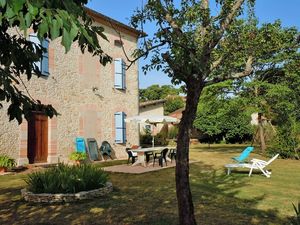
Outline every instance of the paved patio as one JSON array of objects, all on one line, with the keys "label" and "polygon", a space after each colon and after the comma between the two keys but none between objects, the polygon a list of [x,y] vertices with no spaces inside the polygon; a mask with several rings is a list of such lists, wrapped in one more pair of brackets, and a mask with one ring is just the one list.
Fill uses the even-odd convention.
[{"label": "paved patio", "polygon": [[[144,167],[140,165],[132,166],[132,164],[125,164],[112,166],[102,168],[106,171],[111,172],[125,173],[136,174],[140,174],[149,172],[156,171],[163,169],[172,168],[176,166],[176,163],[174,159],[171,164],[169,161],[167,167],[164,163],[164,166],[162,167],[157,164],[156,162],[154,168],[152,162],[151,162],[145,167]],[[190,161],[190,163],[194,163],[198,161]]]},{"label": "paved patio", "polygon": [[175,159],[172,163],[170,162],[169,161],[167,167],[164,163],[164,166],[162,167],[157,164],[156,162],[154,168],[153,165],[151,162],[145,167],[144,167],[140,165],[133,166],[130,164],[115,165],[115,166],[106,167],[102,168],[106,171],[111,172],[127,173],[136,174],[140,174],[155,171],[163,169],[175,167],[176,166]]}]

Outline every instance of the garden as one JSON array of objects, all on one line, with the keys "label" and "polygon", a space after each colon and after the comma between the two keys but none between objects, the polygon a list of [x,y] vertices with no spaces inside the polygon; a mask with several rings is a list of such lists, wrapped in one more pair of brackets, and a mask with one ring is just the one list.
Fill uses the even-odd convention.
[{"label": "garden", "polygon": [[[224,165],[231,162],[231,157],[236,156],[246,146],[240,145],[204,145],[198,144],[191,147],[190,179],[196,218],[199,224],[291,224],[290,219],[296,215],[292,204],[297,205],[300,195],[300,178],[298,174],[300,167],[299,161],[286,159],[277,159],[269,166],[273,173],[270,179],[257,172],[248,178],[248,170],[239,169],[227,177]],[[7,224],[144,224],[168,225],[178,223],[178,216],[175,183],[175,172],[173,167],[161,170],[142,174],[132,174],[110,173],[105,178],[112,182],[114,190],[105,196],[93,199],[70,203],[64,203],[46,204],[25,202],[21,197],[20,190],[28,186],[26,182],[28,175],[32,177],[31,170],[0,177],[0,224]],[[96,169],[117,164],[124,164],[128,162],[120,160],[96,164]],[[250,158],[256,158],[267,159],[256,153],[256,149],[251,153]]]}]

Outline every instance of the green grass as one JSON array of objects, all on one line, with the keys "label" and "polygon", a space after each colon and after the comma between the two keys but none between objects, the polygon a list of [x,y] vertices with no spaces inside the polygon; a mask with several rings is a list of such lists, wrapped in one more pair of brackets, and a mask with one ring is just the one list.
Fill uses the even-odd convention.
[{"label": "green grass", "polygon": [[[196,145],[191,148],[190,158],[198,162],[190,164],[190,178],[196,217],[198,223],[207,225],[214,224],[287,224],[287,217],[294,214],[292,202],[297,203],[300,198],[300,178],[299,173],[300,165],[299,161],[286,160],[278,159],[271,164],[272,174],[270,180],[257,173],[249,178],[246,170],[241,170],[234,172],[229,176],[225,176],[224,164],[231,162],[230,158],[238,154],[245,146],[213,145],[209,148],[205,145]],[[0,176],[0,224],[103,224],[168,225],[177,224],[178,217],[175,187],[174,168],[170,168],[140,175],[112,173],[109,179],[113,182],[114,190],[109,196],[91,201],[69,204],[58,204],[54,205],[25,203],[20,197],[20,189],[26,185],[23,180],[24,174]],[[113,165],[120,163],[126,163],[126,161],[115,161],[98,164],[102,166]],[[251,157],[264,158],[256,154],[251,153]]]}]

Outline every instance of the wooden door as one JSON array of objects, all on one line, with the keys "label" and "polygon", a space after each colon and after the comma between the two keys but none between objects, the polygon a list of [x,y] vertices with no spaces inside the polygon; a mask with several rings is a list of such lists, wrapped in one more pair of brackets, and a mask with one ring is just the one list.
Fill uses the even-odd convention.
[{"label": "wooden door", "polygon": [[28,155],[29,163],[34,163],[47,162],[48,150],[48,118],[47,116],[43,114],[38,112],[34,112],[28,122],[28,152],[27,150]]}]

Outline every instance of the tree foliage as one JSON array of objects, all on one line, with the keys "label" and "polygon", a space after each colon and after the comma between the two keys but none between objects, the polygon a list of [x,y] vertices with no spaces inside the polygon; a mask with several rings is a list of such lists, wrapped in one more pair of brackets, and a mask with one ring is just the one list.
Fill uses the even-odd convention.
[{"label": "tree foliage", "polygon": [[152,85],[147,88],[139,90],[139,98],[141,102],[155,100],[165,99],[169,96],[178,95],[181,93],[181,90],[172,86],[173,85],[161,85],[163,86],[156,85]]},{"label": "tree foliage", "polygon": [[[135,56],[140,57],[148,56],[150,51],[152,52],[149,64],[143,67],[145,72],[152,69],[161,70],[170,77],[174,84],[184,83],[186,88],[186,106],[179,127],[177,142],[176,187],[178,203],[179,224],[196,224],[189,182],[189,134],[195,118],[200,95],[205,87],[228,80],[235,80],[244,78],[263,68],[271,68],[275,65],[286,64],[281,56],[290,51],[298,52],[297,39],[298,33],[296,29],[282,30],[272,24],[268,24],[258,27],[258,22],[254,20],[253,11],[254,0],[217,0],[213,3],[208,0],[183,0],[179,1],[167,0],[149,0],[142,10],[138,10],[132,18],[132,24],[136,27],[140,26],[147,22],[155,22],[157,29],[153,36],[143,39],[141,48],[135,52]],[[248,20],[242,20],[241,16],[247,8]],[[212,10],[211,5],[217,5],[216,10]],[[280,33],[290,34],[282,37]]]},{"label": "tree foliage", "polygon": [[[225,96],[221,90],[226,86],[230,88],[231,81],[228,85],[216,85],[220,87],[212,86],[206,89],[200,99],[198,107],[197,114],[196,118],[194,122],[194,127],[200,130],[201,132],[209,137],[208,141],[211,143],[220,141],[224,139],[228,143],[241,143],[247,141],[251,141],[253,136],[253,128],[250,124],[251,117],[251,113],[253,113],[254,109],[248,106],[248,101],[245,99],[239,98],[236,96],[226,95]],[[221,92],[219,95],[214,92],[210,90],[212,88]]]},{"label": "tree foliage", "polygon": [[[268,152],[271,154],[276,153],[280,153],[281,157],[298,158],[299,140],[300,131],[299,128],[300,123],[299,110],[299,94],[300,75],[299,71],[300,55],[293,42],[284,44],[290,46],[293,51],[286,52],[281,58],[280,64],[276,64],[277,60],[272,59],[268,62],[273,66],[268,68],[264,67],[256,72],[248,78],[233,82],[226,82],[206,88],[201,97],[194,126],[199,129],[207,135],[211,137],[212,141],[218,141],[220,136],[225,138],[230,142],[228,138],[237,131],[237,135],[243,135],[250,136],[250,133],[246,134],[242,130],[252,132],[253,128],[249,127],[250,123],[250,114],[254,112],[261,112],[266,119],[272,123],[273,127],[276,131],[272,136],[273,139],[268,141]],[[289,35],[288,29],[278,27],[279,21],[274,24],[279,30],[286,31],[281,33],[281,36]],[[235,113],[231,115],[230,111]],[[235,138],[233,140],[240,140]],[[284,37],[279,38],[284,39]]]},{"label": "tree foliage", "polygon": [[[0,102],[5,101],[9,103],[9,107],[7,112],[10,120],[16,119],[21,124],[23,114],[26,119],[32,110],[42,111],[50,117],[57,114],[56,110],[50,105],[44,105],[38,100],[33,99],[30,95],[23,80],[30,80],[33,74],[41,77],[41,72],[35,64],[42,57],[43,51],[47,51],[42,46],[34,44],[28,40],[28,31],[32,29],[40,40],[46,39],[53,40],[61,36],[61,43],[67,53],[70,49],[71,45],[76,40],[83,53],[86,50],[95,56],[99,56],[99,61],[104,65],[112,59],[104,53],[98,41],[97,35],[107,40],[102,27],[94,26],[91,19],[83,8],[88,0],[72,0],[68,1],[48,0],[0,0]],[[4,106],[0,103],[0,107]]]},{"label": "tree foliage", "polygon": [[184,101],[182,97],[180,96],[170,96],[165,100],[167,100],[165,104],[164,105],[164,113],[168,115],[169,114],[175,111],[184,107]]},{"label": "tree foliage", "polygon": [[168,114],[177,110],[184,107],[184,102],[183,98],[178,95],[183,92],[181,88],[176,88],[171,85],[161,85],[163,86],[156,85],[152,85],[147,88],[139,90],[139,97],[141,102],[164,99],[167,101],[164,105],[164,114]]}]

